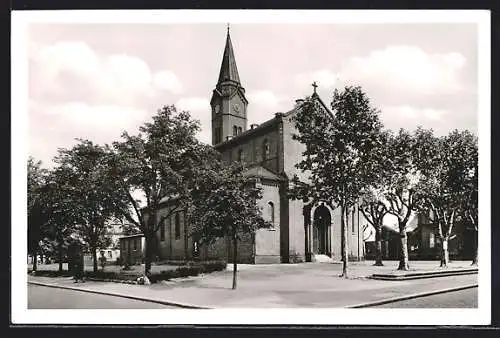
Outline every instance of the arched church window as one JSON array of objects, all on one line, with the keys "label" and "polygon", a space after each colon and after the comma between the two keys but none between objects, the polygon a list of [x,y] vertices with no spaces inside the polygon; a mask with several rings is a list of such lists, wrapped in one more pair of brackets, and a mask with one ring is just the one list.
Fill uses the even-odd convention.
[{"label": "arched church window", "polygon": [[237,126],[233,126],[233,136],[237,136],[238,132],[238,130]]},{"label": "arched church window", "polygon": [[274,226],[275,219],[274,206],[273,202],[268,202],[268,219],[270,223]]},{"label": "arched church window", "polygon": [[240,162],[244,161],[244,153],[243,149],[239,149],[238,152],[238,162]]},{"label": "arched church window", "polygon": [[242,133],[242,127],[238,127],[238,135]]},{"label": "arched church window", "polygon": [[263,160],[265,160],[269,158],[270,152],[270,147],[269,143],[266,138],[266,140],[264,140],[262,147],[262,154]]}]

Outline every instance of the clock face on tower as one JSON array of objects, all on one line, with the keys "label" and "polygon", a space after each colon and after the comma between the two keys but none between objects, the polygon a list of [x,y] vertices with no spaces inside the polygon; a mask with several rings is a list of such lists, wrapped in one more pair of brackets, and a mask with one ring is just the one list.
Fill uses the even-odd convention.
[{"label": "clock face on tower", "polygon": [[218,114],[220,111],[220,107],[217,103],[217,105],[215,105],[214,110],[215,114]]},{"label": "clock face on tower", "polygon": [[240,113],[240,106],[238,104],[234,104],[233,106],[233,110],[237,113]]}]

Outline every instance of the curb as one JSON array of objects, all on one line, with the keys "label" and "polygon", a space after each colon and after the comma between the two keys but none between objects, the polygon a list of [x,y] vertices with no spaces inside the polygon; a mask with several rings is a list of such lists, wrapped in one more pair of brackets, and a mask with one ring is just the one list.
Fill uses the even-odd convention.
[{"label": "curb", "polygon": [[70,290],[90,293],[104,295],[119,297],[124,298],[141,301],[155,303],[168,306],[172,306],[189,309],[211,309],[207,307],[198,306],[190,304],[186,304],[174,302],[158,300],[142,297],[121,294],[119,293],[107,292],[95,290],[83,289],[74,287],[57,285],[38,282],[32,281],[28,281],[28,284],[31,284],[41,286]]},{"label": "curb", "polygon": [[401,301],[424,297],[439,294],[463,290],[473,288],[478,288],[478,283],[474,284],[458,287],[444,289],[432,291],[413,294],[376,301],[347,306],[345,308],[364,308],[387,304],[396,302]]},{"label": "curb", "polygon": [[367,278],[378,280],[391,280],[395,281],[402,280],[408,280],[428,278],[433,278],[454,276],[474,274],[478,274],[478,268],[472,269],[461,269],[438,271],[416,272],[412,272],[401,274],[383,274],[377,273],[370,276]]},{"label": "curb", "polygon": [[115,279],[107,279],[91,277],[84,278],[90,281],[105,282],[110,282],[124,284],[138,285],[137,281],[133,280]]}]

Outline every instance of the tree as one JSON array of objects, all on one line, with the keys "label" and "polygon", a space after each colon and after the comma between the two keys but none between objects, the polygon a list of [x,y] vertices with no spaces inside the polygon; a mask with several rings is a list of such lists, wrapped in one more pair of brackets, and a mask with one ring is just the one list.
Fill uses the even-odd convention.
[{"label": "tree", "polygon": [[370,185],[366,186],[364,190],[359,208],[367,222],[375,229],[376,257],[374,265],[377,266],[383,266],[382,259],[382,238],[383,222],[385,217],[388,213],[386,202],[387,202],[384,196],[385,190],[385,184],[388,178],[391,173],[387,169],[386,165],[389,160],[388,155],[390,153],[387,148],[391,133],[387,131],[383,131],[380,136],[381,137],[381,141],[380,145],[372,150],[375,156],[375,162],[373,170],[377,172],[377,177],[372,181]]},{"label": "tree", "polygon": [[47,225],[43,240],[45,249],[45,252],[50,252],[58,258],[60,272],[63,268],[62,264],[64,255],[68,247],[69,243],[73,241],[76,229],[76,225],[79,219],[73,204],[73,200],[68,190],[64,188],[67,183],[67,178],[69,174],[68,168],[59,166],[50,172],[44,192],[43,196],[44,204],[44,211],[47,216]]},{"label": "tree", "polygon": [[334,90],[331,106],[333,115],[323,109],[314,96],[305,100],[294,119],[298,132],[292,137],[305,145],[306,149],[303,153],[303,159],[295,166],[307,175],[308,182],[300,182],[297,176],[292,179],[294,185],[291,190],[292,198],[315,202],[324,201],[331,207],[339,205],[341,212],[343,277],[347,278],[348,252],[347,244],[348,230],[346,223],[346,212],[358,202],[365,188],[377,179],[376,164],[378,149],[382,144],[382,124],[379,118],[379,111],[372,107],[367,96],[360,87],[354,87],[348,86],[342,91]]},{"label": "tree", "polygon": [[86,243],[92,255],[94,272],[98,272],[98,264],[97,249],[109,246],[111,240],[108,235],[108,226],[107,222],[117,214],[118,206],[123,198],[115,188],[114,178],[110,177],[109,163],[110,151],[109,147],[97,145],[88,140],[80,140],[72,149],[60,149],[55,161],[63,168],[64,177],[61,177],[62,183],[58,188],[65,192],[70,200],[75,218],[76,228]]},{"label": "tree", "polygon": [[384,182],[385,190],[383,195],[388,213],[395,216],[398,222],[398,228],[400,236],[400,258],[398,270],[409,270],[408,248],[407,241],[407,234],[409,222],[417,209],[419,200],[417,188],[420,178],[418,163],[425,161],[427,154],[433,150],[432,142],[428,142],[432,139],[432,131],[419,128],[412,134],[401,128],[396,135],[390,135],[387,145],[387,154],[385,164],[387,173],[384,177]]},{"label": "tree", "polygon": [[462,216],[465,221],[469,221],[475,235],[474,242],[475,245],[472,265],[478,265],[478,151],[477,138],[474,146],[470,148],[470,153],[468,154],[470,169],[469,174],[466,175],[465,186],[466,191],[462,209],[463,213]]},{"label": "tree", "polygon": [[[138,135],[129,135],[126,131],[122,135],[122,141],[114,143],[115,154],[112,161],[112,175],[115,179],[118,189],[126,198],[126,202],[120,208],[120,213],[131,223],[135,224],[143,233],[146,241],[145,256],[145,274],[149,276],[153,254],[153,248],[160,225],[175,212],[185,209],[189,202],[189,192],[190,182],[193,178],[193,171],[199,159],[203,159],[208,148],[197,141],[196,134],[200,129],[199,122],[192,119],[189,112],[184,111],[178,112],[175,106],[165,106],[157,112],[152,121],[140,126]],[[163,207],[165,211],[160,218],[158,213]],[[134,196],[143,195],[143,200]],[[164,208],[166,202],[169,208]]]},{"label": "tree", "polygon": [[421,186],[423,207],[431,211],[430,220],[436,226],[441,245],[441,254],[440,267],[447,267],[449,260],[448,244],[450,239],[455,237],[454,226],[458,218],[465,213],[461,210],[466,206],[465,212],[473,217],[468,218],[477,225],[473,216],[475,200],[474,179],[476,175],[477,151],[477,139],[471,132],[454,130],[446,136],[432,139],[434,151],[428,153],[427,160],[420,163],[422,175]]},{"label": "tree", "polygon": [[43,238],[45,229],[49,220],[46,206],[44,196],[47,185],[48,171],[42,167],[42,161],[36,161],[31,155],[28,159],[27,168],[27,194],[28,230],[28,253],[32,255],[33,259],[33,271],[37,271],[37,256],[40,250],[40,243]]},{"label": "tree", "polygon": [[387,208],[383,201],[383,196],[381,196],[381,191],[376,189],[367,189],[366,193],[362,197],[362,201],[359,208],[363,215],[370,225],[372,225],[375,230],[376,253],[375,266],[383,266],[382,257],[382,239],[383,221],[384,217],[388,214]]},{"label": "tree", "polygon": [[253,235],[257,229],[270,227],[272,225],[263,219],[260,209],[256,202],[262,197],[261,190],[256,184],[255,180],[244,176],[244,167],[238,164],[234,164],[229,166],[200,172],[197,178],[196,186],[192,191],[194,206],[191,217],[193,226],[192,233],[202,244],[210,244],[220,238],[226,238],[231,241],[233,249],[233,279],[232,290],[237,288],[237,262],[238,244],[244,236]]}]

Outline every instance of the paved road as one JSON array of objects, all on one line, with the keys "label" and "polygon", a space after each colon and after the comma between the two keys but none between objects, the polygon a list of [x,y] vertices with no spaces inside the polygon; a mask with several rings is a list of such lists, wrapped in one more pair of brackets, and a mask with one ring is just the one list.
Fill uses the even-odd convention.
[{"label": "paved road", "polygon": [[478,302],[477,287],[468,289],[429,296],[411,299],[377,306],[373,307],[382,308],[478,308]]},{"label": "paved road", "polygon": [[140,301],[118,297],[95,294],[84,292],[62,289],[41,286],[28,284],[28,308],[31,309],[167,309],[171,307],[155,303]]}]

